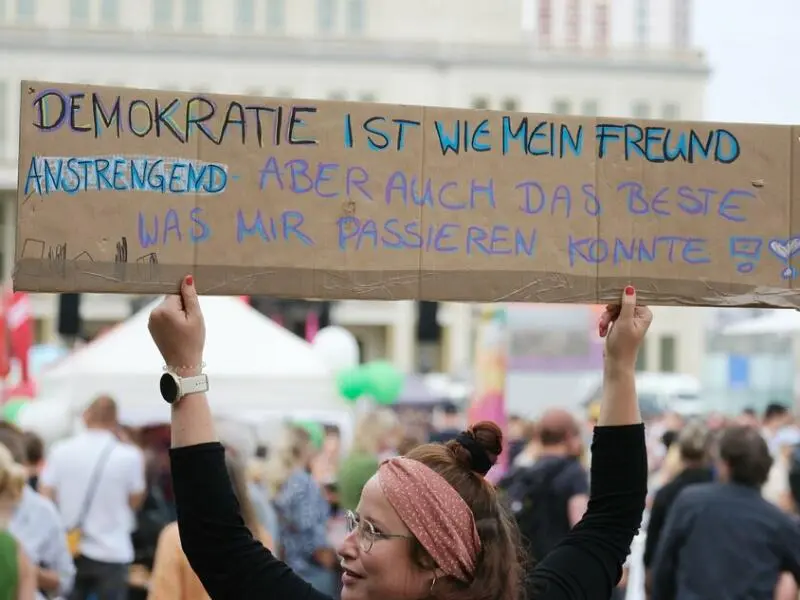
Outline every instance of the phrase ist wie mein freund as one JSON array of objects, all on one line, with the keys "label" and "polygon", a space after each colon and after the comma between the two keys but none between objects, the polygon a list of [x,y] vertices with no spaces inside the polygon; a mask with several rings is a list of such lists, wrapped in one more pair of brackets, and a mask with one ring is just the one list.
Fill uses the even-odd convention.
[{"label": "phrase ist wie mein freund", "polygon": [[[32,100],[33,126],[43,132],[54,132],[64,128],[98,138],[104,135],[170,138],[187,145],[205,139],[216,145],[235,144],[267,146],[318,144],[322,127],[332,122],[330,118],[319,118],[328,109],[341,115],[344,148],[367,147],[376,151],[402,151],[409,147],[409,140],[424,124],[415,119],[378,116],[357,119],[337,104],[314,105],[270,104],[265,102],[229,100],[224,102],[201,95],[185,98],[136,94],[124,97],[106,92],[68,93],[55,88],[37,93]],[[597,158],[608,156],[613,146],[621,144],[625,160],[643,160],[656,163],[678,161],[690,163],[709,161],[730,164],[739,158],[741,151],[739,140],[731,131],[717,127],[702,133],[692,128],[647,126],[630,123],[598,123],[587,133],[587,127],[531,118],[523,115],[502,115],[500,132],[493,131],[491,121],[480,111],[474,117],[432,121],[442,154],[500,151],[504,154],[521,151],[524,155],[560,157],[585,155],[588,135],[594,137]]]}]

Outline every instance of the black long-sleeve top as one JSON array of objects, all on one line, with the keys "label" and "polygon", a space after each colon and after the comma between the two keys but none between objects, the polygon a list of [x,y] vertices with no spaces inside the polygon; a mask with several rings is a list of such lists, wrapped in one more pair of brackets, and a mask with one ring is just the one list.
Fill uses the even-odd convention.
[{"label": "black long-sleeve top", "polygon": [[[244,524],[225,468],[223,447],[218,443],[206,443],[171,450],[172,473],[182,547],[192,567],[213,600],[331,600],[310,586],[254,539]],[[562,541],[536,567],[532,575],[534,586],[540,590],[534,600],[607,600],[619,579],[622,566],[641,521],[646,496],[647,470],[643,424],[624,426],[595,427],[592,449],[591,488],[588,509],[584,517]]]}]

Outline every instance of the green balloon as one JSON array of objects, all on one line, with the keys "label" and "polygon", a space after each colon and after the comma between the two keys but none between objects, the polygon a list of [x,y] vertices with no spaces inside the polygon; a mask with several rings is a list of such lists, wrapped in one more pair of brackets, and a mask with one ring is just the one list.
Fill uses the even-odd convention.
[{"label": "green balloon", "polygon": [[390,405],[394,403],[399,396],[402,389],[404,379],[403,375],[395,366],[388,362],[384,361],[375,361],[364,366],[364,370],[366,371],[367,385],[366,393],[372,396],[377,403],[381,405]]},{"label": "green balloon", "polygon": [[21,410],[27,405],[27,401],[21,400],[10,400],[3,405],[0,411],[0,418],[8,422],[16,424]]},{"label": "green balloon", "polygon": [[339,373],[336,377],[339,393],[346,399],[350,401],[354,401],[366,393],[367,380],[365,371],[363,367],[357,367]]}]

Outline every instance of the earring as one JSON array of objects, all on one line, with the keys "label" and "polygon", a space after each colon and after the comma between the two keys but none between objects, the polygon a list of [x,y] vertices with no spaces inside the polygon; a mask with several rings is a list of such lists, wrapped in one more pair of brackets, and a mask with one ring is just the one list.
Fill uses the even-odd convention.
[{"label": "earring", "polygon": [[429,592],[429,594],[432,594],[435,586],[437,582],[437,577],[436,573],[434,573],[434,577],[431,584]]}]

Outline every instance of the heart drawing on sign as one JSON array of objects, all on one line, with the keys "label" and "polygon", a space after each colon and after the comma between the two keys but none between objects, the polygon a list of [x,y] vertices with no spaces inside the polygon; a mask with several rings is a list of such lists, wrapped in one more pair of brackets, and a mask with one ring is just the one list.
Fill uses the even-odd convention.
[{"label": "heart drawing on sign", "polygon": [[784,262],[788,262],[800,249],[800,236],[786,240],[779,240],[775,239],[769,242],[769,247],[773,254]]}]

